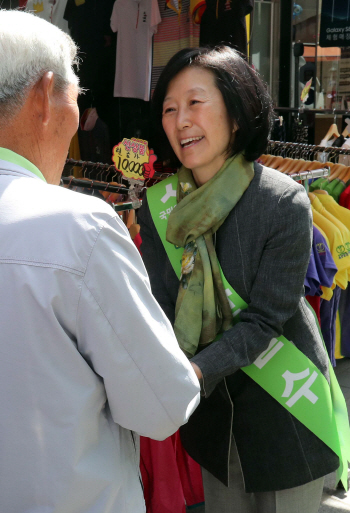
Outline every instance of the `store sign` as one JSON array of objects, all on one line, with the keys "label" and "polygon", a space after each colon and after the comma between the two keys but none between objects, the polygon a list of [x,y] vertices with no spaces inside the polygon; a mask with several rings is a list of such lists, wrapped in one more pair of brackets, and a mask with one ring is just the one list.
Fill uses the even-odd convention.
[{"label": "store sign", "polygon": [[320,47],[333,47],[350,46],[350,0],[322,0],[321,22],[320,35]]},{"label": "store sign", "polygon": [[154,151],[149,149],[147,141],[135,138],[128,139],[124,137],[123,141],[113,148],[113,154],[112,159],[115,165],[115,168],[119,171],[128,179],[144,181],[145,179],[152,178],[155,172],[153,165],[157,158],[154,154]]}]

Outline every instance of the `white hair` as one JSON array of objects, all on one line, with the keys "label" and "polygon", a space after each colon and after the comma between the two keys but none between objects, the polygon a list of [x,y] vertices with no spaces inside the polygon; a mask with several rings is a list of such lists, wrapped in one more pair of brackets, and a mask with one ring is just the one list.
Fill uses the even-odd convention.
[{"label": "white hair", "polygon": [[53,71],[55,90],[62,91],[71,83],[78,84],[78,79],[73,69],[73,65],[77,63],[77,47],[71,38],[58,28],[46,21],[29,13],[15,10],[0,10],[0,117],[8,119],[13,115],[23,106],[30,88],[38,82],[46,72]]}]

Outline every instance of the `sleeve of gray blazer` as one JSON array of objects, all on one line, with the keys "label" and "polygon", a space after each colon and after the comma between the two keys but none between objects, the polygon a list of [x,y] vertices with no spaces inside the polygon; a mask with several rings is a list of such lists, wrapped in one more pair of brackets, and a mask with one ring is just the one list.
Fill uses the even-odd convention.
[{"label": "sleeve of gray blazer", "polygon": [[250,365],[268,345],[272,338],[281,336],[285,322],[293,316],[304,293],[303,286],[311,251],[312,235],[312,216],[309,200],[302,186],[291,184],[275,202],[273,220],[251,291],[248,308],[240,313],[240,322],[226,332],[220,340],[212,344],[190,360],[196,363],[200,368],[204,377],[205,396],[209,396],[219,381],[242,367]]}]

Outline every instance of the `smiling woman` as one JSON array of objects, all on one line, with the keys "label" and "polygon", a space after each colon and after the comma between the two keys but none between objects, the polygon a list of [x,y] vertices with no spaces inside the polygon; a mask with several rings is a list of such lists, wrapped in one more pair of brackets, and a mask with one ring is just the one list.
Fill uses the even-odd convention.
[{"label": "smiling woman", "polygon": [[[272,340],[282,335],[293,342],[299,356],[313,363],[327,379],[329,362],[313,316],[305,302],[303,285],[310,255],[312,231],[310,203],[303,188],[288,177],[253,161],[259,157],[267,145],[272,114],[271,100],[259,76],[235,50],[224,47],[215,49],[183,49],[171,59],[161,75],[153,97],[155,125],[158,132],[160,154],[180,166],[176,175],[150,189],[139,213],[144,261],[150,276],[153,293],[173,324],[178,343],[191,362],[202,386],[202,401],[186,425],[181,428],[182,441],[189,454],[202,465],[206,513],[317,513],[320,504],[324,476],[340,466],[337,455],[287,409],[245,372],[269,346]],[[269,369],[278,384],[284,378]],[[290,360],[282,362],[288,368]]]},{"label": "smiling woman", "polygon": [[[181,124],[183,120],[185,100],[194,113],[198,104],[204,104],[210,108],[214,119],[208,119],[208,123],[212,124],[211,130],[224,129],[225,133],[224,140],[229,139],[226,153],[226,157],[231,157],[243,151],[248,161],[253,161],[263,153],[271,126],[272,105],[271,100],[259,75],[241,58],[237,52],[231,52],[228,47],[223,47],[213,52],[203,49],[185,49],[180,51],[171,59],[161,75],[152,99],[154,122],[160,157],[171,161],[173,165],[178,165],[182,162],[168,137],[167,128],[167,117],[176,112],[177,119]],[[204,135],[193,130],[187,137],[200,136]],[[181,95],[182,105],[175,103],[180,100]],[[221,125],[227,121],[227,127]]]},{"label": "smiling woman", "polygon": [[168,139],[178,159],[186,167],[191,169],[197,185],[201,185],[210,179],[222,166],[225,162],[230,141],[234,138],[234,129],[228,115],[223,98],[215,83],[214,75],[209,71],[193,67],[195,68],[186,68],[170,81],[167,95],[163,103],[163,116],[162,125]]}]

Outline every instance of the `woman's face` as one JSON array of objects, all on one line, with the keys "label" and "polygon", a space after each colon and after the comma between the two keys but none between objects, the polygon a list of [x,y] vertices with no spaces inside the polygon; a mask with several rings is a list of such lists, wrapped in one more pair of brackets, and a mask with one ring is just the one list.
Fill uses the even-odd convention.
[{"label": "woman's face", "polygon": [[163,104],[163,113],[162,122],[164,130],[175,153],[182,164],[191,170],[198,185],[202,185],[218,172],[226,160],[226,153],[229,143],[232,139],[232,124],[229,118],[221,93],[215,84],[214,75],[209,71],[196,67],[188,67],[175,76],[169,85]]}]

